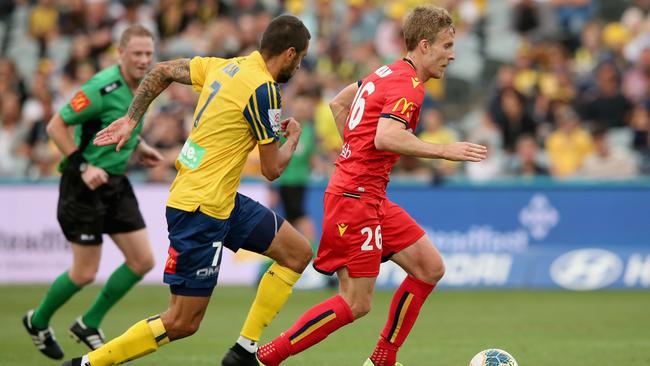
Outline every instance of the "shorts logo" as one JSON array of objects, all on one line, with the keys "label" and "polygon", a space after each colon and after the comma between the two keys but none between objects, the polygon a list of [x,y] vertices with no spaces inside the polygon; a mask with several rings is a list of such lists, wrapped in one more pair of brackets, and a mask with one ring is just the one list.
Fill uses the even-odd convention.
[{"label": "shorts logo", "polygon": [[215,277],[218,275],[220,266],[215,266],[217,267],[208,267],[200,269],[196,272],[196,277],[198,278],[202,278]]},{"label": "shorts logo", "polygon": [[95,240],[95,235],[93,234],[81,234],[80,237],[81,240],[84,241],[88,241]]},{"label": "shorts logo", "polygon": [[337,225],[338,229],[341,237],[342,236],[343,236],[348,227],[348,225],[346,224],[340,223],[338,224]]},{"label": "shorts logo", "polygon": [[167,273],[171,274],[175,274],[176,272],[176,268],[178,256],[178,252],[172,247],[170,246],[168,250],[168,257],[166,261],[165,268],[164,272]]},{"label": "shorts logo", "polygon": [[75,113],[79,113],[91,104],[90,101],[86,95],[83,91],[80,91],[75,94],[75,96],[71,99],[70,104],[71,107]]},{"label": "shorts logo", "polygon": [[413,102],[409,102],[406,98],[402,97],[395,104],[392,110],[394,112],[400,109],[400,103],[402,106],[400,111],[401,115],[405,115],[409,119],[411,115],[411,111],[413,110]]}]

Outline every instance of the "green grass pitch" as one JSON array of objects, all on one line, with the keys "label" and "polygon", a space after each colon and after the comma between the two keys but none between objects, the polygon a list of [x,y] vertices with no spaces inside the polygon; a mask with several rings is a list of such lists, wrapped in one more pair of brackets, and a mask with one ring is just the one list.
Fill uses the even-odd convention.
[{"label": "green grass pitch", "polygon": [[[419,320],[397,359],[406,366],[466,366],[474,354],[484,348],[501,347],[513,354],[522,366],[537,366],[650,365],[650,291],[578,293],[557,291],[443,291],[434,292],[421,312]],[[219,366],[221,357],[236,338],[255,291],[251,288],[220,287],[216,290],[201,328],[195,336],[167,345],[157,352],[129,364],[145,366]],[[369,315],[334,334],[317,346],[287,361],[284,365],[333,366],[360,366],[372,350],[383,324],[392,292],[378,291],[373,302],[373,309]],[[30,308],[35,307],[47,287],[41,286],[0,286],[0,366],[26,366],[59,365],[60,362],[49,360],[36,351],[21,324],[21,316]],[[134,322],[165,309],[168,298],[168,288],[160,286],[138,286],[105,318],[103,328],[108,338],[115,337]],[[67,356],[71,357],[86,352],[83,347],[73,342],[67,335],[67,328],[98,293],[100,287],[94,286],[83,290],[56,314],[52,324]],[[263,341],[268,340],[289,326],[309,306],[332,295],[333,291],[295,291],[283,310],[263,336]]]}]

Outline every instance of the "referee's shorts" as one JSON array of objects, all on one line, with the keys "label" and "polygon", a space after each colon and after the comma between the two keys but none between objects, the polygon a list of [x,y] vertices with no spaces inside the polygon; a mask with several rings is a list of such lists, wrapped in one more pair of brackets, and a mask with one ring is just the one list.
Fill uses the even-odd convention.
[{"label": "referee's shorts", "polygon": [[68,241],[84,245],[98,245],[102,243],[102,234],[126,233],[145,228],[145,223],[140,211],[133,189],[127,177],[123,175],[113,175],[109,176],[108,182],[92,191],[83,181],[80,173],[75,169],[68,167],[64,171],[60,181],[57,217],[63,232]]}]

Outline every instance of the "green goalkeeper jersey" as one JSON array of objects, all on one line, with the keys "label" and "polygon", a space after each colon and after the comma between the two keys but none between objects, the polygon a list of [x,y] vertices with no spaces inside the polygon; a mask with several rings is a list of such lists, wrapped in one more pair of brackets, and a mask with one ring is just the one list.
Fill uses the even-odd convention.
[{"label": "green goalkeeper jersey", "polygon": [[[133,94],[121,73],[119,65],[114,65],[100,71],[87,81],[65,106],[59,112],[65,124],[75,126],[75,142],[85,158],[90,164],[102,168],[108,173],[114,175],[123,175],[130,157],[137,145],[137,138],[142,127],[142,123],[138,124],[130,139],[119,152],[115,152],[115,145],[99,147],[93,144],[96,133],[109,125],[114,121],[125,115],[133,98]],[[63,170],[67,163],[66,157],[59,164],[59,170]]]}]

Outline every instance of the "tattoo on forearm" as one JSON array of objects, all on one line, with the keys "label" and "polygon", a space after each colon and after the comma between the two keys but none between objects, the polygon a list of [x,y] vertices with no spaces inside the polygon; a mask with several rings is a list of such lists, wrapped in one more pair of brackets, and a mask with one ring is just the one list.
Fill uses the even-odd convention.
[{"label": "tattoo on forearm", "polygon": [[129,118],[136,121],[140,120],[150,104],[156,97],[174,81],[184,84],[191,85],[190,69],[189,67],[190,59],[178,59],[159,63],[148,73],[140,84],[128,111]]},{"label": "tattoo on forearm", "polygon": [[172,80],[182,84],[191,85],[192,83],[190,73],[190,59],[178,59],[180,60],[170,61],[171,75]]}]

